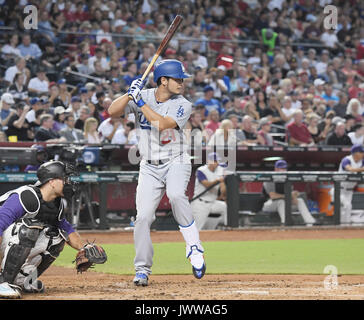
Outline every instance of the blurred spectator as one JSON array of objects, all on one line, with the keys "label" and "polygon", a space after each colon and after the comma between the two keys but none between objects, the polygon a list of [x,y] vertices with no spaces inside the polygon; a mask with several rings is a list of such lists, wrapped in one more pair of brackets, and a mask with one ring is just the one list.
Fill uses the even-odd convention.
[{"label": "blurred spectator", "polygon": [[339,102],[339,98],[334,94],[333,93],[333,89],[331,85],[330,84],[326,84],[324,87],[324,95],[323,93],[322,98],[326,100],[326,102],[328,102],[333,101],[335,103]]},{"label": "blurred spectator", "polygon": [[363,91],[363,89],[359,87],[362,85],[362,82],[358,76],[354,76],[352,85],[348,88],[348,92],[349,96],[350,99],[359,97],[358,96],[359,92]]},{"label": "blurred spectator", "polygon": [[39,15],[39,19],[37,27],[37,34],[42,36],[43,40],[44,41],[58,43],[59,39],[58,39],[53,31],[52,25],[51,24],[49,20],[49,15],[48,11],[44,10],[42,11],[41,11]]},{"label": "blurred spectator", "polygon": [[220,124],[219,118],[219,114],[217,110],[211,110],[208,117],[209,120],[207,122],[205,126],[206,132],[208,139],[210,138],[215,131],[219,128]]},{"label": "blurred spectator", "polygon": [[35,114],[37,110],[42,109],[43,109],[43,106],[41,101],[38,97],[35,97],[31,98],[29,102],[30,102],[31,110],[30,109],[26,115],[26,120],[30,123],[34,121],[35,121],[36,117]]},{"label": "blurred spectator", "polygon": [[226,119],[221,122],[221,123],[219,127],[214,133],[209,140],[208,145],[209,148],[218,147],[231,146],[235,147],[236,145],[236,139],[235,130],[231,130],[233,129],[232,123],[230,120]]},{"label": "blurred spectator", "polygon": [[359,112],[362,116],[364,113],[364,90],[358,93],[358,99],[360,103]]},{"label": "blurred spectator", "polygon": [[320,126],[319,128],[319,123],[320,117],[314,113],[311,113],[307,118],[307,128],[310,134],[314,144],[319,144],[326,139],[327,134],[330,127],[329,125],[324,127],[322,131]]},{"label": "blurred spectator", "polygon": [[127,135],[127,139],[126,144],[130,144],[134,145],[138,144],[138,138],[136,133],[135,124],[132,122],[127,122],[125,126],[125,134]]},{"label": "blurred spectator", "polygon": [[108,98],[110,97],[105,97],[102,103],[103,111],[101,112],[101,116],[103,120],[104,120],[110,117],[109,112],[108,114],[108,109],[112,102],[112,99]]},{"label": "blurred spectator", "polygon": [[41,141],[45,141],[49,143],[58,143],[67,142],[66,138],[62,137],[56,132],[52,130],[54,119],[53,121],[53,116],[50,114],[42,114],[40,118],[40,127],[37,131],[35,135],[35,141],[39,142]]},{"label": "blurred spectator", "polygon": [[138,65],[134,62],[129,62],[124,69],[125,70],[123,78],[127,86],[130,86],[133,81],[138,78],[137,71],[138,71],[137,66]]},{"label": "blurred spectator", "polygon": [[57,81],[59,92],[58,98],[62,101],[62,103],[57,105],[62,105],[66,108],[68,108],[68,107],[71,102],[71,95],[69,91],[68,93],[66,79],[62,78]]},{"label": "blurred spectator", "polygon": [[1,125],[3,130],[5,130],[11,117],[16,113],[15,109],[11,108],[15,103],[14,99],[11,93],[4,93],[1,97],[0,115]]},{"label": "blurred spectator", "polygon": [[83,133],[86,143],[99,144],[101,143],[101,140],[99,132],[97,131],[98,125],[98,121],[94,117],[90,117],[85,120],[85,121]]},{"label": "blurred spectator", "polygon": [[190,118],[187,123],[185,128],[191,130],[191,134],[194,138],[196,142],[197,144],[197,142],[205,140],[205,136],[203,136],[203,133],[205,129],[204,126],[202,119],[201,114],[195,110],[191,114]]},{"label": "blurred spectator", "polygon": [[242,95],[238,92],[233,92],[232,95],[233,96],[232,99],[231,107],[228,106],[225,113],[224,114],[224,118],[226,119],[230,117],[230,115],[235,115],[241,120],[244,115],[244,113],[242,109],[241,96]]},{"label": "blurred spectator", "polygon": [[13,97],[16,102],[27,101],[28,99],[28,90],[27,85],[23,84],[25,83],[25,78],[24,74],[20,73],[16,73],[14,77],[13,84],[8,88],[8,92],[12,94]]},{"label": "blurred spectator", "polygon": [[85,105],[84,105],[80,107],[79,112],[79,117],[76,121],[75,124],[75,128],[81,130],[82,132],[84,128],[84,124],[88,117],[89,119],[90,115],[90,111],[89,108]]},{"label": "blurred spectator", "polygon": [[294,109],[301,109],[302,107],[302,103],[299,99],[299,93],[297,91],[293,90],[294,91],[291,91],[289,95],[290,95],[291,99],[291,107]]},{"label": "blurred spectator", "polygon": [[28,89],[29,93],[32,93],[39,96],[48,92],[49,81],[46,75],[44,68],[38,68],[36,75],[38,75],[30,80],[28,85]]},{"label": "blurred spectator", "polygon": [[253,124],[253,119],[250,115],[245,115],[242,120],[242,127],[241,125],[242,133],[242,141],[238,144],[249,146],[253,146],[259,143],[259,141],[257,137],[257,132],[256,128]]},{"label": "blurred spectator", "polygon": [[343,92],[339,92],[338,95],[339,100],[337,104],[333,107],[333,111],[334,110],[336,115],[340,117],[344,117],[345,116],[348,102],[348,98],[347,94]]},{"label": "blurred spectator", "polygon": [[106,57],[105,58],[104,51],[100,48],[96,48],[95,50],[95,54],[94,56],[89,58],[88,61],[88,70],[92,72],[89,73],[92,74],[95,72],[95,62],[99,62],[101,67],[101,71],[104,72],[104,71],[109,69],[109,64]]},{"label": "blurred spectator", "polygon": [[346,133],[348,133],[352,131],[354,126],[355,126],[356,121],[355,117],[351,114],[346,114],[343,120],[345,124],[345,129]]},{"label": "blurred spectator", "polygon": [[1,49],[1,53],[3,54],[5,59],[9,59],[19,57],[21,57],[21,53],[17,46],[19,42],[19,39],[18,34],[15,33],[11,35],[9,40],[7,44],[3,45]]},{"label": "blurred spectator", "polygon": [[280,115],[281,110],[279,101],[275,95],[271,95],[269,99],[268,100],[267,106],[262,112],[262,117],[268,117],[272,124],[280,125],[284,125],[284,122]]},{"label": "blurred spectator", "polygon": [[264,46],[267,54],[269,58],[270,62],[273,62],[274,56],[274,49],[276,45],[276,42],[278,42],[278,33],[269,28],[262,28],[261,31],[262,43]]},{"label": "blurred spectator", "polygon": [[318,76],[319,75],[321,75],[325,73],[327,69],[330,57],[329,56],[329,51],[325,49],[325,50],[322,51],[321,56],[321,60],[314,65],[315,69],[316,68]]},{"label": "blurred spectator", "polygon": [[76,120],[78,119],[80,114],[81,100],[79,96],[73,96],[71,99],[71,103],[69,107],[66,110],[66,112],[73,115]]},{"label": "blurred spectator", "polygon": [[37,43],[32,42],[32,40],[30,34],[24,34],[22,37],[22,43],[16,47],[20,50],[21,56],[27,60],[30,59],[34,59],[36,60],[40,58],[42,54],[42,52]]},{"label": "blurred spectator", "polygon": [[[301,109],[305,116],[306,115],[313,113],[314,111],[312,107],[312,102],[310,98],[311,97],[307,95],[307,96],[303,98],[301,102],[302,102]],[[325,108],[324,109],[323,113],[326,113],[326,109],[327,109],[325,105],[323,104],[321,105]]]},{"label": "blurred spectator", "polygon": [[16,137],[16,141],[28,141],[33,139],[32,133],[29,129],[29,125],[25,118],[26,114],[30,109],[30,107],[22,102],[19,102],[14,106],[16,113],[13,114],[9,120],[7,125],[8,127],[5,132],[10,142],[9,136]]},{"label": "blurred spectator", "polygon": [[15,76],[18,73],[22,73],[24,76],[24,80],[23,84],[27,84],[28,80],[29,82],[30,76],[31,74],[29,69],[27,68],[26,67],[26,62],[24,58],[19,57],[15,59],[15,65],[10,67],[6,69],[4,79],[6,81],[10,84],[12,84]]},{"label": "blurred spectator", "polygon": [[45,51],[42,55],[40,59],[41,60],[41,64],[48,72],[52,71],[54,72],[57,70],[63,70],[69,63],[69,59],[67,58],[63,59],[63,56],[60,51],[55,49],[55,46],[53,42],[47,42],[45,45]]},{"label": "blurred spectator", "polygon": [[97,102],[95,104],[96,110],[101,114],[104,110],[103,106],[103,102],[106,96],[104,92],[97,92],[96,95]]},{"label": "blurred spectator", "polygon": [[112,144],[126,144],[127,142],[128,133],[125,129],[124,126],[119,126],[119,127],[116,131],[111,141]]},{"label": "blurred spectator", "polygon": [[347,106],[346,114],[349,114],[353,116],[355,120],[356,123],[361,123],[363,119],[362,115],[363,114],[359,113],[360,101],[357,99],[355,98],[351,98]]},{"label": "blurred spectator", "polygon": [[56,132],[58,132],[66,127],[65,120],[65,116],[66,116],[65,112],[65,108],[62,106],[57,106],[54,110],[54,122],[53,127],[52,129]]},{"label": "blurred spectator", "polygon": [[[34,120],[30,122],[28,120],[29,126],[29,128],[32,132],[34,138],[36,133],[40,127],[40,119],[41,115],[46,113],[47,112],[43,109],[41,108],[37,110],[36,110],[34,114]],[[31,109],[28,113],[28,115],[30,111],[32,111]]]},{"label": "blurred spectator", "polygon": [[346,134],[345,129],[345,124],[342,122],[338,122],[335,127],[335,130],[330,134],[328,136],[326,140],[326,145],[334,145],[341,146],[348,145],[352,145],[352,143],[350,137]]},{"label": "blurred spectator", "polygon": [[98,131],[101,135],[102,142],[111,142],[115,134],[118,129],[123,129],[123,125],[120,117],[111,117],[102,121],[98,128]]},{"label": "blurred spectator", "polygon": [[362,145],[363,147],[364,141],[364,126],[360,123],[358,124],[357,124],[353,127],[353,131],[348,133],[348,135],[353,145]]},{"label": "blurred spectator", "polygon": [[108,20],[103,20],[100,25],[101,29],[97,31],[96,39],[96,43],[101,44],[104,39],[107,41],[111,42],[112,41],[112,37],[110,33],[110,24]]},{"label": "blurred spectator", "polygon": [[271,123],[267,117],[264,117],[260,119],[259,123],[260,129],[257,134],[257,136],[258,144],[263,145],[269,146],[273,146],[274,145],[274,141],[272,136],[270,134],[271,127]]},{"label": "blurred spectator", "polygon": [[293,114],[295,111],[292,107],[292,102],[290,97],[289,96],[285,96],[283,99],[283,106],[281,109],[278,103],[276,106],[282,120],[287,124],[290,123],[292,118],[293,118]]},{"label": "blurred spectator", "polygon": [[256,106],[254,102],[252,101],[248,101],[245,105],[244,109],[244,113],[247,115],[248,115],[254,120],[259,120],[260,118],[259,112],[256,110]]},{"label": "blurred spectator", "polygon": [[219,116],[223,114],[224,110],[222,109],[221,104],[219,100],[213,98],[214,96],[214,89],[209,85],[208,85],[204,87],[203,91],[204,93],[204,97],[199,99],[195,102],[196,105],[200,104],[205,106],[205,116],[208,116],[211,112],[213,110],[217,111]]},{"label": "blurred spectator", "polygon": [[221,65],[216,68],[211,68],[210,73],[206,76],[209,80],[209,84],[213,89],[214,94],[214,98],[216,98],[221,99],[222,95],[227,94],[230,90],[230,80],[228,76],[226,76],[226,66],[222,65]]},{"label": "blurred spectator", "polygon": [[93,63],[90,64],[89,62],[89,58],[88,54],[82,53],[79,58],[79,63],[78,63],[74,66],[76,70],[74,70],[74,71],[87,75],[91,74],[94,70],[94,68],[92,67],[91,69],[91,65],[93,66]]},{"label": "blurred spectator", "polygon": [[331,29],[326,29],[326,31],[321,35],[320,39],[326,47],[335,48],[336,48],[338,43],[338,39],[335,33],[335,30]]},{"label": "blurred spectator", "polygon": [[291,145],[305,146],[309,145],[314,144],[314,142],[310,132],[309,131],[306,125],[303,121],[303,112],[298,109],[293,112],[292,117],[293,115],[293,122],[290,123],[287,127],[287,142]]},{"label": "blurred spectator", "polygon": [[66,126],[66,127],[60,130],[59,133],[61,136],[65,138],[67,142],[83,142],[85,139],[83,132],[80,130],[75,128],[75,119],[73,115],[69,114],[65,116],[65,120],[64,122]]}]

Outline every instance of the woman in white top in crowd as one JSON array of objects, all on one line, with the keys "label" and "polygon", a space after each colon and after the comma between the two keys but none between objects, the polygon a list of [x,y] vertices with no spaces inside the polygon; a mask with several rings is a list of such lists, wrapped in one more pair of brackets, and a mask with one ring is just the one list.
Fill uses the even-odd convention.
[{"label": "woman in white top in crowd", "polygon": [[98,122],[96,118],[91,117],[87,119],[86,118],[84,125],[84,136],[87,144],[88,143],[93,143],[97,144],[101,143],[101,139],[97,130],[98,126]]},{"label": "woman in white top in crowd", "polygon": [[15,56],[21,57],[21,55],[20,51],[17,47],[17,46],[19,42],[19,38],[17,34],[13,34],[10,38],[9,41],[9,43],[4,45],[1,50],[1,52],[9,57],[17,57]]},{"label": "woman in white top in crowd", "polygon": [[350,138],[353,145],[358,144],[363,145],[364,143],[364,126],[360,123],[355,125],[354,124],[353,131],[348,133],[349,138]]}]

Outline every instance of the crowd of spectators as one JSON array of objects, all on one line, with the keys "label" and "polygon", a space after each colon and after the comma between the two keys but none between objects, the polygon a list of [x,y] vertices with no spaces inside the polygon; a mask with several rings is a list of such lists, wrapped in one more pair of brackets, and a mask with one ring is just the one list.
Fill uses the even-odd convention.
[{"label": "crowd of spectators", "polygon": [[[181,14],[185,20],[160,59],[179,59],[191,77],[185,80],[185,97],[193,103],[193,111],[187,127],[200,133],[205,144],[246,145],[269,145],[280,144],[304,146],[324,144],[331,145],[348,145],[364,142],[364,3],[359,0],[342,1],[326,0],[243,0],[235,1],[213,0],[183,0],[176,2],[151,0],[133,1],[83,0],[56,0],[30,1],[38,7],[38,29],[24,30],[24,7],[29,1],[0,0],[0,25],[7,28],[0,29],[0,88],[1,92],[0,113],[0,141],[32,141],[137,144],[137,136],[133,117],[111,118],[107,110],[114,99],[126,92],[132,81],[142,75],[176,14]],[[335,5],[339,11],[336,29],[324,29],[324,7],[329,4]],[[146,87],[151,88],[156,86],[150,73]]]}]

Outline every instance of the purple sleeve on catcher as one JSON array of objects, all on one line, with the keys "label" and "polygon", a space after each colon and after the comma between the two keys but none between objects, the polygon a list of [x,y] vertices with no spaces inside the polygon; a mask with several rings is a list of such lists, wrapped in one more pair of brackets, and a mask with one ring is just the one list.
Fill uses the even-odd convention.
[{"label": "purple sleeve on catcher", "polygon": [[350,160],[347,158],[345,158],[342,162],[342,169],[345,170],[345,167],[348,165],[350,165]]},{"label": "purple sleeve on catcher", "polygon": [[19,196],[15,193],[8,198],[0,208],[0,236],[2,236],[4,231],[14,222],[20,218],[25,212],[19,200]]},{"label": "purple sleeve on catcher", "polygon": [[64,230],[68,235],[74,232],[75,232],[75,231],[71,225],[66,219],[62,219],[59,223],[59,225],[58,225],[60,229]]},{"label": "purple sleeve on catcher", "polygon": [[199,182],[203,181],[204,180],[208,180],[205,174],[199,170],[197,170],[197,178]]}]

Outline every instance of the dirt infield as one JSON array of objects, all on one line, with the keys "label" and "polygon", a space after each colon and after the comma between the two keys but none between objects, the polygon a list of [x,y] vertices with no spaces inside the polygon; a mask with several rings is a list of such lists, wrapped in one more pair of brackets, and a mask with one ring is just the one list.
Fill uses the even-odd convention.
[{"label": "dirt infield", "polygon": [[[364,299],[364,276],[338,276],[338,287],[325,290],[324,281],[327,275],[207,275],[201,280],[194,279],[192,275],[171,275],[167,276],[153,275],[150,279],[150,287],[135,287],[132,282],[132,276],[121,276],[90,272],[79,275],[72,269],[57,267],[53,266],[40,277],[46,287],[46,292],[41,294],[28,294],[23,296],[24,299],[51,300],[55,299],[60,300],[110,299],[135,300],[143,299],[152,300],[176,299],[181,300],[193,300],[206,299],[211,300],[278,299]],[[296,239],[362,238],[364,234],[364,229],[279,229],[255,230],[207,231],[200,232],[202,241],[238,241],[261,240]],[[81,233],[82,237],[89,240],[95,240],[99,243],[133,243],[133,232],[108,232]],[[163,242],[182,241],[182,235],[177,231],[161,231],[152,233],[152,241],[157,242]]]}]

